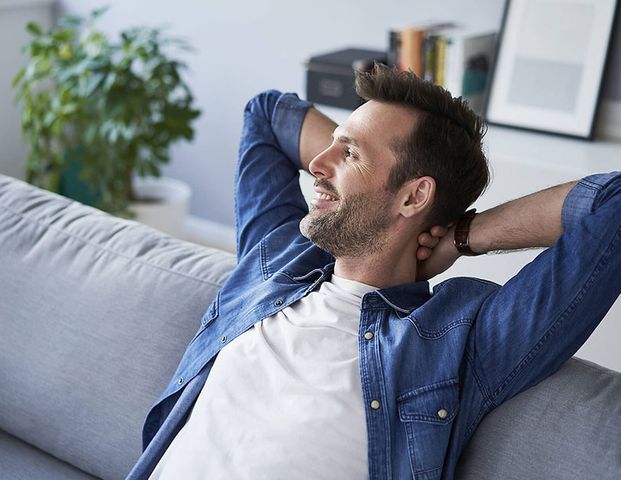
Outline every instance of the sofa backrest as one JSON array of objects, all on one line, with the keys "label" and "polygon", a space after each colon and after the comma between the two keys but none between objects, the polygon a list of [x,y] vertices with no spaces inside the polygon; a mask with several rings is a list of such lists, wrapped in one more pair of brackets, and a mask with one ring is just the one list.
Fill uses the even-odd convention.
[{"label": "sofa backrest", "polygon": [[461,457],[455,479],[462,480],[621,480],[621,373],[610,370],[591,362],[574,357],[565,363],[562,368],[550,377],[497,407],[481,423]]},{"label": "sofa backrest", "polygon": [[[206,308],[236,264],[232,255],[178,240],[132,221],[122,220],[0,174],[0,386],[0,428],[104,480],[123,478],[141,453],[141,426],[147,411],[167,385]],[[458,480],[512,479],[572,480],[621,478],[621,374],[574,357],[548,379],[498,407],[484,419],[461,458],[456,476]]]},{"label": "sofa backrest", "polygon": [[235,264],[233,255],[173,238],[133,221],[120,219],[9,177],[0,175],[0,386],[0,428],[89,473],[105,479],[120,479],[127,474],[141,453],[141,429],[146,414],[168,383],[188,343],[199,328],[201,318]]}]

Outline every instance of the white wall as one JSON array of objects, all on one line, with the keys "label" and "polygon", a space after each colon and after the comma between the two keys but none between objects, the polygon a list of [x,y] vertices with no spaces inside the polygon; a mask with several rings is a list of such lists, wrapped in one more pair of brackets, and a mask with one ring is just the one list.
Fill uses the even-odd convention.
[{"label": "white wall", "polygon": [[[234,225],[232,188],[243,105],[252,95],[267,88],[295,91],[304,96],[305,82],[303,61],[311,55],[350,46],[385,49],[388,29],[431,19],[454,20],[473,27],[499,29],[503,10],[503,2],[495,0],[446,1],[365,0],[296,2],[285,0],[232,1],[226,0],[179,0],[172,2],[165,0],[59,0],[58,11],[83,15],[106,4],[111,7],[100,23],[104,32],[113,33],[132,25],[169,25],[171,33],[185,37],[196,47],[196,54],[186,57],[190,65],[189,80],[203,114],[196,125],[196,138],[192,144],[180,144],[174,147],[172,164],[164,168],[164,173],[185,181],[193,187],[190,214],[213,222]],[[16,20],[6,17],[12,27],[11,40],[3,42],[0,61],[9,63],[9,67],[0,69],[0,108],[10,103],[10,79],[19,66],[17,61],[19,49],[27,37]],[[0,158],[0,171],[18,177],[26,152],[18,143],[17,116],[3,115],[0,119],[0,141],[11,143],[13,149]],[[604,97],[621,100],[621,47],[621,35],[617,34],[611,54],[611,68],[603,89]],[[0,0],[0,5],[41,3],[35,0]]]},{"label": "white wall", "polygon": [[499,27],[503,5],[496,0],[479,0],[475,2],[419,0],[415,2],[399,0],[376,1],[364,0],[335,1],[321,0],[302,2],[287,0],[263,0],[251,1],[209,0],[204,2],[188,0],[125,0],[61,0],[62,11],[84,14],[104,3],[112,6],[101,21],[104,31],[115,32],[130,25],[143,24],[154,25],[169,24],[171,32],[187,37],[197,49],[196,54],[188,58],[192,68],[190,81],[203,114],[197,124],[197,134],[193,145],[180,145],[174,149],[174,162],[165,172],[190,184],[193,190],[190,210],[192,214],[217,222],[234,225],[232,188],[243,107],[251,95],[268,88],[299,92],[302,97],[305,91],[304,60],[311,55],[350,46],[385,49],[388,29],[431,18],[460,20],[468,25],[495,28]]},{"label": "white wall", "polygon": [[24,58],[20,52],[21,46],[27,43],[31,37],[24,28],[28,21],[36,21],[46,28],[51,26],[53,17],[52,0],[0,0],[0,45],[2,45],[0,52],[0,145],[2,149],[0,153],[0,173],[22,179],[24,178],[24,170],[27,153],[27,148],[21,140],[20,125],[20,111],[14,100],[16,96],[11,83],[24,62]]}]

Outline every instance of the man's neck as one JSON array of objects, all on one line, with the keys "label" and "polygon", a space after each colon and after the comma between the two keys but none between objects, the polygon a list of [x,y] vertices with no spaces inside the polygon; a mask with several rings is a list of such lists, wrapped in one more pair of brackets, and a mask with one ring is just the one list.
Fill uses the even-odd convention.
[{"label": "man's neck", "polygon": [[380,288],[385,288],[396,285],[416,282],[417,265],[416,256],[416,250],[418,246],[414,241],[406,245],[400,244],[387,245],[380,253],[362,257],[338,257],[335,262],[334,273],[340,277],[353,280]]}]

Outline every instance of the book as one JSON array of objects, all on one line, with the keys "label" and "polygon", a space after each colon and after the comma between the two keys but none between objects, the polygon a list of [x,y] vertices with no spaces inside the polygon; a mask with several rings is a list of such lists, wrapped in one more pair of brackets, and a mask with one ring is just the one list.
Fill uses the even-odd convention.
[{"label": "book", "polygon": [[[469,101],[471,108],[480,113],[488,86],[493,61],[496,47],[497,37],[496,31],[480,30],[455,27],[434,32],[442,39],[436,42],[436,49],[443,49],[441,65],[437,64],[435,83],[450,91],[453,97],[464,97]],[[442,74],[437,74],[442,69]]]},{"label": "book", "polygon": [[395,30],[389,30],[389,37],[387,55],[387,64],[390,66],[395,66],[399,70],[401,70],[400,60],[401,54],[401,31]]},{"label": "book", "polygon": [[436,84],[437,57],[436,44],[439,37],[431,29],[423,35],[423,45],[422,47],[423,51],[422,55],[424,59],[424,69],[423,78],[428,81]]},{"label": "book", "polygon": [[433,57],[433,51],[427,53],[426,48],[426,43],[432,32],[438,29],[445,29],[456,25],[452,22],[430,22],[405,28],[400,31],[400,47],[398,53],[398,60],[395,64],[399,70],[404,71],[410,70],[418,76],[424,79],[427,69],[427,56]]},{"label": "book", "polygon": [[449,22],[429,22],[389,32],[388,64],[393,65],[401,71],[410,70],[419,77],[441,86],[451,92],[453,97],[464,97],[476,113],[482,113],[484,100],[488,87],[498,34],[494,31],[468,28]]},{"label": "book", "polygon": [[401,71],[405,71],[410,70],[420,77],[422,77],[424,73],[423,61],[421,52],[423,43],[424,29],[408,27],[401,31],[401,44],[400,57],[398,67]]},{"label": "book", "polygon": [[438,36],[436,40],[434,48],[435,48],[436,61],[435,68],[434,82],[440,86],[444,86],[446,81],[445,79],[446,71],[446,61],[447,41],[446,37],[442,36]]}]

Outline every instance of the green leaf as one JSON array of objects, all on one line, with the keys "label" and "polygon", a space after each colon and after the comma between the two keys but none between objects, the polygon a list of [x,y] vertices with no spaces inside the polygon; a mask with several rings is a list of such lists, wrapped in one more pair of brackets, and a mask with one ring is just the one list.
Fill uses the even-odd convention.
[{"label": "green leaf", "polygon": [[83,84],[83,88],[81,91],[81,96],[88,97],[94,94],[95,91],[104,80],[104,74],[98,73],[94,73],[87,78]]},{"label": "green leaf", "polygon": [[95,10],[91,13],[91,18],[96,19],[103,15],[104,14],[109,10],[110,6],[108,5]]},{"label": "green leaf", "polygon": [[70,115],[78,110],[78,105],[74,103],[70,103],[72,104],[67,104],[63,105],[60,109],[61,114],[67,116],[65,115]]},{"label": "green leaf", "polygon": [[12,82],[12,88],[16,88],[24,76],[26,71],[26,68],[24,67],[22,68],[21,68],[15,77]]},{"label": "green leaf", "polygon": [[35,36],[39,36],[43,34],[43,32],[41,26],[37,23],[32,21],[27,23],[26,28],[28,32]]},{"label": "green leaf", "polygon": [[45,115],[43,119],[43,125],[46,127],[50,127],[57,117],[55,112],[52,111],[48,111]]},{"label": "green leaf", "polygon": [[66,28],[56,31],[53,36],[55,40],[60,43],[64,42],[68,42],[72,41],[75,37],[77,33],[73,30]]},{"label": "green leaf", "polygon": [[85,20],[81,17],[76,15],[66,15],[61,17],[58,23],[61,27],[72,28],[78,29]]},{"label": "green leaf", "polygon": [[162,175],[161,174],[160,170],[156,164],[152,163],[151,163],[146,164],[146,165],[148,172],[148,174],[156,177],[160,177]]}]

